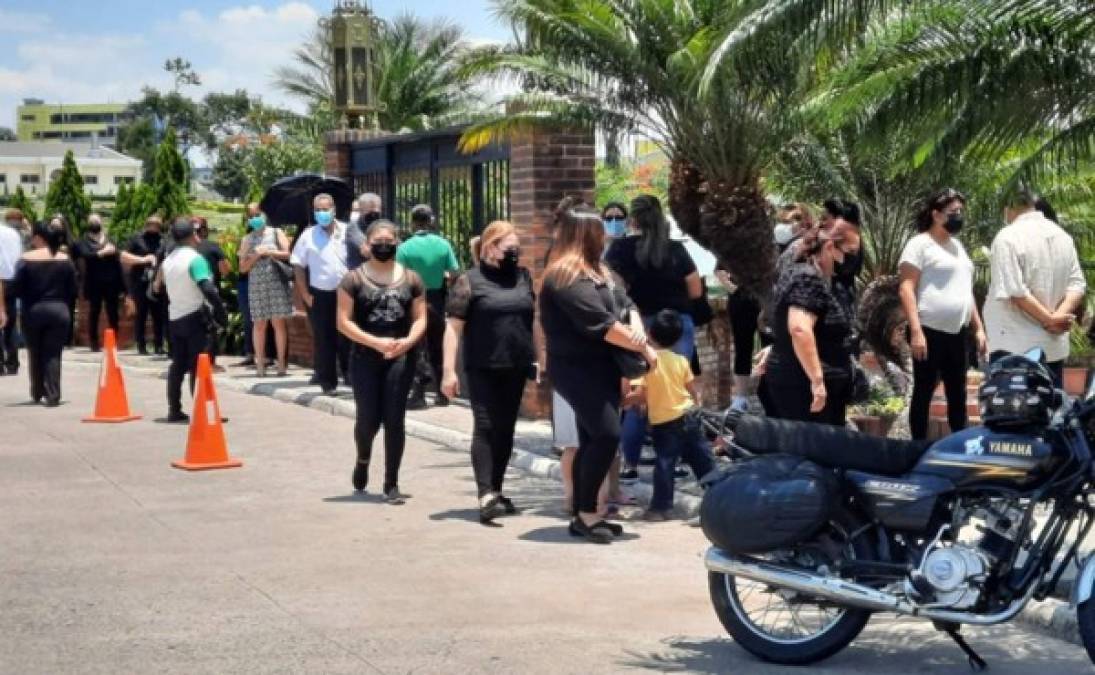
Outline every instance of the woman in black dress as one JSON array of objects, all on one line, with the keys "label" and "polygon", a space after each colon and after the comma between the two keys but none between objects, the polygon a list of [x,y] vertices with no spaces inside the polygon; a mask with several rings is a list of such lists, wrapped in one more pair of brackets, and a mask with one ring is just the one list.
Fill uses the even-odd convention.
[{"label": "woman in black dress", "polygon": [[502,492],[503,478],[513,450],[514,432],[524,388],[530,374],[535,375],[533,329],[535,295],[529,270],[519,265],[519,241],[514,225],[499,220],[488,226],[479,238],[477,257],[479,264],[457,279],[450,291],[446,309],[448,317],[444,343],[443,393],[451,398],[458,394],[459,384],[456,371],[457,351],[463,338],[463,362],[474,423],[471,447],[472,463],[478,490],[480,521],[489,525],[499,514],[516,512],[516,507]]},{"label": "woman in black dress", "polygon": [[861,246],[857,229],[842,221],[827,231],[817,227],[803,237],[797,261],[782,276],[776,287],[772,327],[775,341],[765,363],[766,380],[774,409],[772,417],[844,426],[852,379],[852,340],[853,317],[833,291],[833,270],[846,256],[855,255]]},{"label": "woman in black dress", "polygon": [[425,287],[419,275],[394,261],[399,241],[395,224],[379,219],[369,226],[366,237],[371,256],[368,261],[345,276],[338,290],[337,324],[339,331],[352,342],[350,373],[357,414],[355,429],[357,460],[352,477],[353,487],[360,492],[366,488],[373,442],[382,424],[384,428],[385,461],[384,498],[388,504],[402,504],[408,496],[398,490],[398,473],[405,445],[405,419],[407,398],[414,375],[416,348],[426,329]]},{"label": "woman in black dress", "polygon": [[605,234],[600,217],[594,212],[572,208],[560,218],[560,230],[551,262],[546,271],[540,298],[540,314],[546,345],[549,374],[558,392],[574,409],[579,435],[579,448],[574,468],[576,518],[570,523],[570,533],[596,543],[609,543],[613,536],[622,532],[618,525],[604,521],[597,511],[598,493],[616,453],[620,438],[620,407],[622,376],[613,354],[616,348],[643,354],[651,364],[657,359],[642,335],[620,321],[621,310],[618,306],[609,272],[600,260]]},{"label": "woman in black dress", "polygon": [[38,404],[44,397],[46,405],[51,407],[59,405],[61,398],[61,362],[63,346],[68,342],[72,326],[71,318],[77,295],[76,273],[71,258],[60,249],[65,242],[65,232],[62,226],[43,222],[34,227],[32,239],[32,250],[24,254],[19,261],[11,291],[21,302],[22,324],[27,343],[29,362],[30,391],[32,400]]}]

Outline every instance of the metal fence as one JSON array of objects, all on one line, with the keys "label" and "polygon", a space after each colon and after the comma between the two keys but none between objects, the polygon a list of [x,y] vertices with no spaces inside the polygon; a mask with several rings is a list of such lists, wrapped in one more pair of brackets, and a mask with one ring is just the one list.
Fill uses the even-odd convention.
[{"label": "metal fence", "polygon": [[470,258],[469,241],[492,221],[510,218],[509,179],[509,147],[505,145],[491,146],[470,156],[460,153],[456,147],[463,128],[453,128],[434,132],[383,137],[353,144],[351,151],[351,172],[355,193],[375,192],[384,198],[384,213],[406,231],[409,226],[410,212],[416,204],[429,204],[434,210],[441,233],[450,240],[463,263],[468,265]]}]

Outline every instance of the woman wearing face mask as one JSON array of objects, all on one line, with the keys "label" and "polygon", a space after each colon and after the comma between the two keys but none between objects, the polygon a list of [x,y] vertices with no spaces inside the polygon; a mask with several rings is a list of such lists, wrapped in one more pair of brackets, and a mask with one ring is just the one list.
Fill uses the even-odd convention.
[{"label": "woman wearing face mask", "polygon": [[912,439],[927,438],[930,404],[935,389],[942,378],[947,402],[947,415],[952,433],[967,426],[966,375],[968,367],[968,339],[971,324],[978,353],[985,355],[988,343],[973,297],[973,263],[956,237],[964,223],[965,196],[952,189],[945,189],[932,196],[916,220],[919,234],[909,240],[900,258],[900,298],[909,323],[910,344],[913,358],[913,391],[909,414]]},{"label": "woman wearing face mask", "polygon": [[451,398],[458,394],[459,384],[456,372],[457,352],[463,341],[463,364],[474,423],[471,447],[472,463],[478,490],[480,522],[487,525],[503,513],[516,513],[516,506],[503,494],[502,487],[506,469],[513,450],[514,430],[525,384],[530,375],[536,376],[533,324],[535,298],[530,272],[519,264],[519,240],[513,224],[497,220],[487,227],[479,238],[478,264],[457,279],[449,293],[446,307],[447,325],[444,340],[443,393]]},{"label": "woman wearing face mask", "polygon": [[816,227],[803,236],[797,261],[786,272],[776,285],[773,318],[774,343],[766,363],[766,382],[774,408],[771,416],[791,420],[818,422],[843,427],[852,377],[850,351],[853,319],[833,292],[834,267],[846,257],[859,251],[860,237],[854,226],[842,221],[827,230]]},{"label": "woman wearing face mask", "polygon": [[248,296],[250,313],[253,324],[253,346],[258,377],[265,377],[267,333],[267,325],[273,325],[277,355],[277,376],[284,376],[287,371],[287,320],[293,313],[292,297],[289,285],[289,277],[280,270],[278,261],[287,265],[290,255],[288,238],[282,230],[268,225],[265,217],[257,204],[251,203],[247,207],[249,233],[241,243],[239,253],[239,270],[249,276]]},{"label": "woman wearing face mask", "polygon": [[408,496],[398,490],[398,475],[405,444],[405,420],[407,400],[415,369],[416,347],[426,329],[425,287],[421,277],[394,261],[398,240],[396,226],[388,220],[378,220],[371,225],[366,234],[371,259],[344,276],[338,291],[337,324],[339,331],[352,342],[350,373],[357,413],[355,436],[357,459],[352,476],[353,487],[360,492],[366,489],[373,442],[380,428],[384,426],[385,470],[382,493],[388,504],[402,504]]},{"label": "woman wearing face mask", "polygon": [[604,223],[605,235],[609,248],[612,242],[627,235],[627,226],[628,212],[626,207],[622,203],[616,202],[609,202],[602,210],[602,219]]}]

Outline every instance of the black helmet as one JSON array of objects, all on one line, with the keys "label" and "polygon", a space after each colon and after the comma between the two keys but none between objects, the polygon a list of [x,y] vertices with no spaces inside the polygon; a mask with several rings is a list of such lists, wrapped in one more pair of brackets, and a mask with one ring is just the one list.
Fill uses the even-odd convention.
[{"label": "black helmet", "polygon": [[1060,405],[1059,397],[1055,389],[1052,376],[1044,364],[1023,355],[1008,355],[997,360],[990,366],[988,374],[979,391],[980,412],[984,425],[992,429],[1011,429],[1048,426],[1053,410]]}]

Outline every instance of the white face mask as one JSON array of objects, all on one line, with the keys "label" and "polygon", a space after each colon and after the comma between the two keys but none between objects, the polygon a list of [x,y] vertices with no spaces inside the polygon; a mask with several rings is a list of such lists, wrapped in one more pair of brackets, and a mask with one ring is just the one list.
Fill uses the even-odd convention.
[{"label": "white face mask", "polygon": [[788,244],[791,240],[793,236],[793,228],[790,224],[782,223],[778,223],[773,230],[774,242],[778,245],[783,246]]}]

